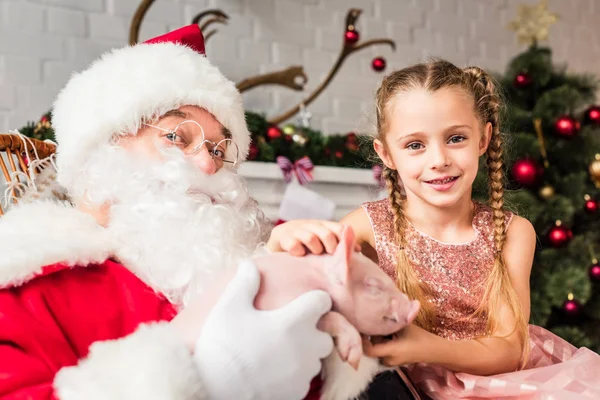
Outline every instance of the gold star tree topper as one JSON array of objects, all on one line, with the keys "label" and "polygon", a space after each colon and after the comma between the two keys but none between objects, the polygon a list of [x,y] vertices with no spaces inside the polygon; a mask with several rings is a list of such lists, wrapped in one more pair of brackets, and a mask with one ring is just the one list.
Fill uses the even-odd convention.
[{"label": "gold star tree topper", "polygon": [[519,5],[518,15],[516,19],[510,22],[509,28],[517,33],[519,43],[534,46],[540,41],[548,39],[549,27],[558,20],[558,15],[548,10],[547,0],[540,0],[540,2],[534,5],[527,5],[523,4]]}]

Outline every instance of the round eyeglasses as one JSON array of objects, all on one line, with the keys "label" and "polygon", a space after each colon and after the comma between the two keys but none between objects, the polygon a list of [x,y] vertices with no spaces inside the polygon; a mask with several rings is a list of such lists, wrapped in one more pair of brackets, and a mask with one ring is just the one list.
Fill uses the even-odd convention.
[{"label": "round eyeglasses", "polygon": [[197,154],[202,150],[203,146],[206,146],[208,152],[214,161],[218,169],[222,168],[225,164],[229,168],[234,168],[237,164],[239,153],[239,149],[236,143],[230,138],[226,138],[216,142],[206,139],[203,128],[198,122],[191,120],[185,120],[180,123],[172,130],[145,123],[143,125],[157,129],[167,133],[162,137],[171,145],[177,147],[187,156],[193,156]]}]

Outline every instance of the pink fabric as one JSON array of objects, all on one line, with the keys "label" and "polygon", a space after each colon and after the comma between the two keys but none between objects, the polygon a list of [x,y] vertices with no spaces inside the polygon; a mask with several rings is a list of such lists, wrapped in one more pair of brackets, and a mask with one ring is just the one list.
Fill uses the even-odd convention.
[{"label": "pink fabric", "polygon": [[409,377],[423,394],[435,400],[466,399],[528,399],[555,400],[600,399],[600,355],[586,348],[576,348],[564,340],[541,327],[530,325],[529,330],[531,338],[531,351],[529,360],[525,368],[520,371],[490,376],[479,376],[463,373],[455,373],[440,367],[422,364],[410,366],[407,370]]}]

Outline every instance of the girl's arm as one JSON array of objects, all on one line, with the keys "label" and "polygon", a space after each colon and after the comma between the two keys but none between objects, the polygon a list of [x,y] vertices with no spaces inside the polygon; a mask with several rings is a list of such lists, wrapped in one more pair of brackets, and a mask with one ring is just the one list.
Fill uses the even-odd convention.
[{"label": "girl's arm", "polygon": [[332,254],[336,247],[344,225],[350,226],[354,230],[357,249],[365,242],[374,247],[374,238],[369,219],[362,207],[353,211],[344,217],[339,223],[331,221],[321,220],[295,220],[287,222],[277,226],[273,229],[267,245],[268,250],[272,252],[279,252],[284,251],[296,256],[301,256],[305,255],[307,251],[314,254],[320,254],[324,252]]},{"label": "girl's arm", "polygon": [[[471,340],[452,341],[445,339],[412,325],[401,332],[399,337],[393,341],[371,346],[367,342],[365,352],[370,355],[382,358],[387,365],[399,365],[422,362],[439,365],[451,370],[480,375],[490,375],[517,370],[521,361],[522,347],[518,333],[514,330],[515,318],[509,307],[505,305],[498,316],[499,328],[489,337]],[[529,281],[536,242],[535,230],[528,220],[515,216],[507,232],[507,240],[503,253],[505,262],[511,281],[518,296],[526,319],[530,318],[530,296]]]}]

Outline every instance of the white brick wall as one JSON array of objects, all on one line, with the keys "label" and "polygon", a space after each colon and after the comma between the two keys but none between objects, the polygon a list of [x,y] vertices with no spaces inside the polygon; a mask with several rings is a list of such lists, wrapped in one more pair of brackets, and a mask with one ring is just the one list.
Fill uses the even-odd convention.
[{"label": "white brick wall", "polygon": [[[208,8],[219,8],[230,15],[230,24],[218,27],[219,32],[208,41],[208,56],[234,81],[263,72],[268,72],[291,65],[303,65],[309,77],[308,92],[318,85],[340,50],[345,13],[350,6],[364,9],[358,25],[362,40],[378,37],[390,37],[398,43],[395,54],[386,46],[373,47],[355,54],[348,59],[331,85],[311,107],[313,126],[330,133],[369,128],[367,112],[372,109],[372,96],[382,75],[371,70],[370,64],[373,57],[380,55],[387,59],[389,70],[402,67],[431,55],[444,57],[460,65],[472,63],[501,72],[510,58],[520,50],[513,33],[506,29],[508,22],[515,17],[518,3],[535,0],[194,0],[193,0],[155,0],[142,25],[140,41],[189,23],[195,14]],[[83,68],[104,51],[127,43],[131,18],[140,0],[0,0],[0,131],[19,127],[48,110],[55,96],[73,72]],[[550,7],[562,17],[551,29],[550,43],[557,63],[568,62],[570,70],[600,74],[600,0],[550,0]],[[244,95],[247,108],[272,116],[286,110],[302,99],[303,94],[275,87],[253,89]]]}]

